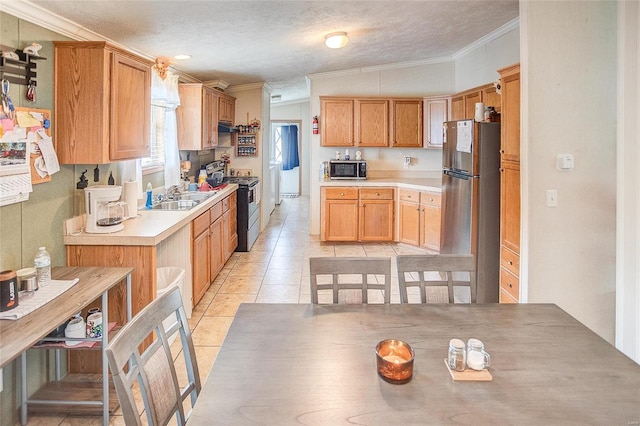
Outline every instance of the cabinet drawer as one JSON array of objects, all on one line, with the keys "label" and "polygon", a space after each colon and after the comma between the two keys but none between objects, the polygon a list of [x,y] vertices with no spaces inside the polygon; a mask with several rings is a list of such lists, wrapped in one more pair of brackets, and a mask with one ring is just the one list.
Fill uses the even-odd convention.
[{"label": "cabinet drawer", "polygon": [[500,289],[499,298],[499,303],[504,304],[514,304],[518,303],[518,301],[512,298],[504,289]]},{"label": "cabinet drawer", "polygon": [[399,199],[402,201],[408,201],[412,202],[419,203],[420,199],[420,191],[407,189],[403,188],[399,188]]},{"label": "cabinet drawer", "polygon": [[394,200],[394,188],[360,188],[359,194],[361,200],[377,200],[375,199],[384,200]]},{"label": "cabinet drawer", "polygon": [[519,279],[504,268],[500,268],[500,287],[502,291],[506,291],[509,295],[517,301],[519,300]]},{"label": "cabinet drawer", "polygon": [[506,269],[510,272],[517,277],[519,277],[519,256],[503,246],[501,246],[501,250],[500,261],[501,266]]},{"label": "cabinet drawer", "polygon": [[209,209],[210,215],[210,223],[212,223],[215,221],[222,215],[223,211],[223,201],[218,201],[214,206]]},{"label": "cabinet drawer", "polygon": [[421,192],[420,195],[420,203],[422,204],[436,206],[438,207],[441,206],[441,195],[440,193],[432,192]]},{"label": "cabinet drawer", "polygon": [[210,217],[208,212],[205,212],[193,220],[193,237],[200,235],[203,231],[208,230],[210,222]]},{"label": "cabinet drawer", "polygon": [[349,199],[358,200],[358,188],[348,187],[333,187],[331,188],[325,188],[325,193],[326,199]]}]

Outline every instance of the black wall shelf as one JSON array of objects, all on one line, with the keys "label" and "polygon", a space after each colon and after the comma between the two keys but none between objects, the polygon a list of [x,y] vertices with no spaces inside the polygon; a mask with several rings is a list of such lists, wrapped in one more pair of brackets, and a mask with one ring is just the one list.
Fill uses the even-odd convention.
[{"label": "black wall shelf", "polygon": [[37,86],[36,77],[37,79],[36,66],[38,60],[46,60],[46,58],[33,56],[19,51],[14,52],[19,56],[19,60],[2,57],[0,57],[0,79],[4,79],[14,84],[27,86],[32,85]]}]

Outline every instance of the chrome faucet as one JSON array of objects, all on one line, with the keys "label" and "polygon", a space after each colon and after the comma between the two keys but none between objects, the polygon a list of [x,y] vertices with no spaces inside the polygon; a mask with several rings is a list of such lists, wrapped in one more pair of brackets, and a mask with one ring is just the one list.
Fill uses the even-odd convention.
[{"label": "chrome faucet", "polygon": [[180,188],[180,186],[176,185],[171,185],[170,187],[165,190],[165,198],[171,200],[175,198],[175,194],[179,192]]}]

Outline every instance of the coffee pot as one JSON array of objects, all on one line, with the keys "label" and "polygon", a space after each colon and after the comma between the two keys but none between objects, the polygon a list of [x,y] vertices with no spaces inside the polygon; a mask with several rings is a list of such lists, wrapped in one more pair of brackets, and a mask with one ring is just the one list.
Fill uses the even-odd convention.
[{"label": "coffee pot", "polygon": [[118,202],[122,191],[122,187],[113,185],[95,185],[90,187],[85,188],[85,202],[86,220],[85,231],[88,233],[110,233],[119,231],[124,228],[123,221],[125,218],[125,212],[126,203]]}]

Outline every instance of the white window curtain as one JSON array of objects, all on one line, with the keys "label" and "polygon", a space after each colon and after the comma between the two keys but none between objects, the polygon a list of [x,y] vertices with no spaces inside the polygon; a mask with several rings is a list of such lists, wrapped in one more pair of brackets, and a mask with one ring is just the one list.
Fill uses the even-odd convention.
[{"label": "white window curtain", "polygon": [[163,104],[166,108],[165,133],[165,155],[164,178],[164,184],[166,188],[172,185],[178,185],[180,182],[180,162],[177,135],[176,108],[180,105],[180,101],[178,89],[178,76],[173,74],[171,71],[167,71],[164,79],[161,78],[155,68],[152,70],[152,104]]}]

